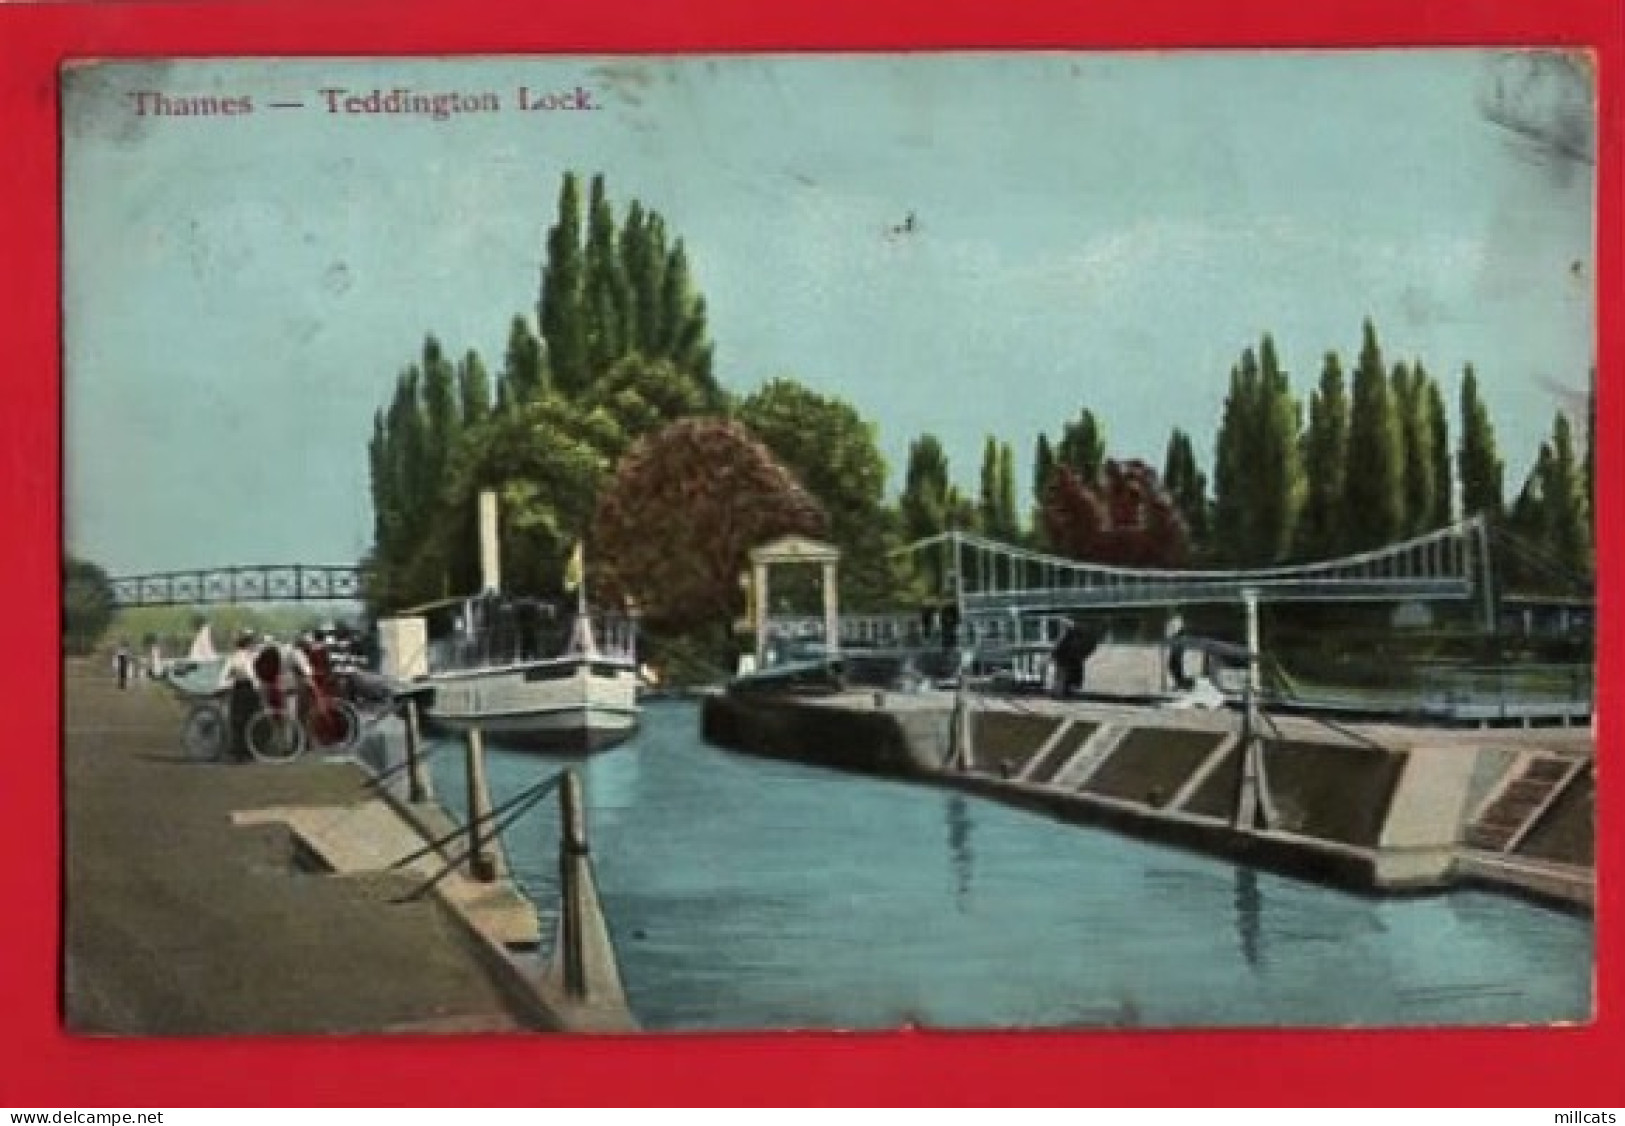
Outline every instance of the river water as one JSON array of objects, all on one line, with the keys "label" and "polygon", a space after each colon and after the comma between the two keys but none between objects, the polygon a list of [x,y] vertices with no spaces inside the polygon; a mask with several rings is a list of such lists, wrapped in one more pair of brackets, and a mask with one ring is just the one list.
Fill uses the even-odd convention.
[{"label": "river water", "polygon": [[[583,761],[487,748],[487,769],[496,803],[570,764],[583,772],[596,873],[632,1009],[648,1029],[880,1028],[909,1022],[932,1027],[1437,1025],[1531,1023],[1589,1019],[1593,954],[1592,922],[1483,892],[1380,901],[930,788],[733,754],[701,742],[695,704],[655,703],[633,742]],[[513,871],[549,922],[557,897],[558,802],[549,799],[504,834]],[[445,745],[431,759],[439,797],[455,811],[467,800],[460,745]]]}]

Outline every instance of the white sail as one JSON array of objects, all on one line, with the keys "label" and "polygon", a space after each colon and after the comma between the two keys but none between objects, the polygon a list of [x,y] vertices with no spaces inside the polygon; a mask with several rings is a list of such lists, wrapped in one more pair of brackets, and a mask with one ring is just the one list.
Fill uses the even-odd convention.
[{"label": "white sail", "polygon": [[210,625],[205,621],[200,627],[191,644],[188,654],[188,660],[203,661],[216,659],[218,655],[213,645]]}]

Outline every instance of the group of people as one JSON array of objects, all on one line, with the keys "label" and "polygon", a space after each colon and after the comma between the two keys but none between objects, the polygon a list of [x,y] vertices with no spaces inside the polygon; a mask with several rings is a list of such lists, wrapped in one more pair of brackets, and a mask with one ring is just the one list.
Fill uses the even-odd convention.
[{"label": "group of people", "polygon": [[241,761],[250,758],[245,735],[251,718],[262,708],[287,712],[292,718],[310,714],[318,700],[341,693],[343,673],[335,660],[336,648],[331,632],[307,633],[291,644],[250,630],[240,633],[235,648],[221,667],[219,688],[228,691],[229,757]]}]

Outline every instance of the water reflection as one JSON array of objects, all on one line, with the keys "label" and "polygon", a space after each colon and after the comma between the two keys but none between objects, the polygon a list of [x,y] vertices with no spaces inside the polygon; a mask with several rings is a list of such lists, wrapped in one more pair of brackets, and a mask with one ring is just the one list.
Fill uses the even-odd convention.
[{"label": "water reflection", "polygon": [[950,864],[955,879],[955,901],[957,909],[962,913],[967,912],[974,862],[974,854],[971,847],[972,817],[967,801],[961,795],[951,795],[946,804],[946,815]]},{"label": "water reflection", "polygon": [[1262,915],[1263,901],[1258,879],[1258,873],[1252,868],[1239,865],[1235,867],[1235,889],[1234,900],[1237,930],[1242,954],[1247,963],[1255,969],[1262,967]]}]

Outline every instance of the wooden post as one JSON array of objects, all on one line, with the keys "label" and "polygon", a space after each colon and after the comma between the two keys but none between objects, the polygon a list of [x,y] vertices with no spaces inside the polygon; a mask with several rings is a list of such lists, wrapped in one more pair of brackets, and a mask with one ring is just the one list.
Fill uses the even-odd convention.
[{"label": "wooden post", "polygon": [[405,720],[408,787],[408,798],[411,803],[418,804],[429,800],[429,790],[427,786],[421,747],[420,727],[416,699],[408,699],[405,704],[404,715]]},{"label": "wooden post", "polygon": [[564,982],[570,996],[583,997],[587,991],[583,917],[585,906],[584,868],[589,852],[584,806],[579,775],[570,769],[565,775],[560,791],[561,825],[560,851],[561,901]]},{"label": "wooden post", "polygon": [[494,830],[490,818],[491,806],[484,766],[482,733],[478,727],[469,729],[466,746],[467,788],[467,822],[470,845],[468,860],[470,874],[475,880],[485,883],[493,882],[497,875],[494,855],[490,845],[490,837]]}]

